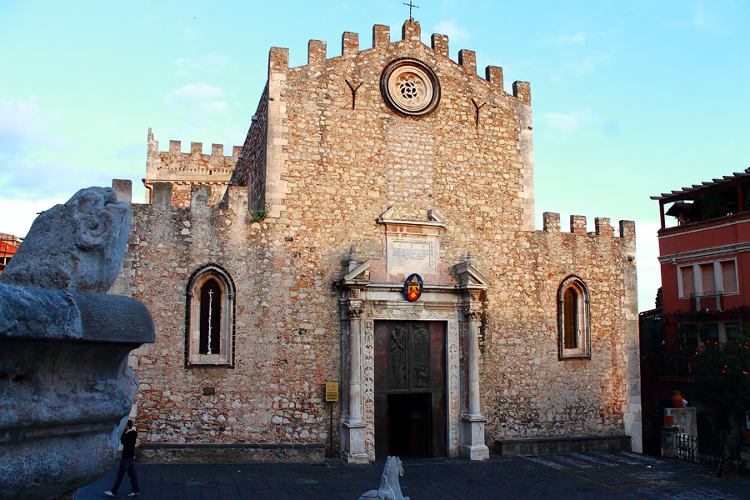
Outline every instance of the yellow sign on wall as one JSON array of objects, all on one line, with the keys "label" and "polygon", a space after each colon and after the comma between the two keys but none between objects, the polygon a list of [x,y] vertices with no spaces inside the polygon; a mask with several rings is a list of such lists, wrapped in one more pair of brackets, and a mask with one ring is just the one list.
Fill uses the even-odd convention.
[{"label": "yellow sign on wall", "polygon": [[338,382],[328,381],[325,385],[325,398],[326,402],[338,402]]}]

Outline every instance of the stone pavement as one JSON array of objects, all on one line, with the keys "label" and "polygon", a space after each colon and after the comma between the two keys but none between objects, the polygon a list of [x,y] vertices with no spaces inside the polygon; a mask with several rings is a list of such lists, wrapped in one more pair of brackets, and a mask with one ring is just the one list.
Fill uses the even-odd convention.
[{"label": "stone pavement", "polygon": [[[624,498],[685,499],[709,498],[750,499],[750,476],[737,476],[724,480],[713,479],[710,469],[702,466],[630,453],[588,452],[524,457],[508,457],[492,456],[486,463],[454,459],[405,460],[402,491],[413,500],[429,499],[554,498]],[[143,494],[141,498],[165,500],[176,499],[357,499],[362,492],[378,487],[383,462],[367,465],[346,465],[334,460],[322,465],[294,464],[216,464],[182,465],[136,464]],[[110,488],[117,472],[114,466],[104,478],[81,489],[75,496],[75,500],[103,499],[102,492]],[[125,499],[130,490],[127,475],[118,496]]]}]

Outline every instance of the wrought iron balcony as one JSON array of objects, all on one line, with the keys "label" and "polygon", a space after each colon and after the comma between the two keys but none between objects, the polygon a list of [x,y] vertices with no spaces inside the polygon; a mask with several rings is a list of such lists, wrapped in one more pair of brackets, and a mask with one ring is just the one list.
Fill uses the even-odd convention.
[{"label": "wrought iron balcony", "polygon": [[723,292],[708,292],[710,293],[692,294],[691,297],[693,301],[694,309],[697,312],[723,312]]}]

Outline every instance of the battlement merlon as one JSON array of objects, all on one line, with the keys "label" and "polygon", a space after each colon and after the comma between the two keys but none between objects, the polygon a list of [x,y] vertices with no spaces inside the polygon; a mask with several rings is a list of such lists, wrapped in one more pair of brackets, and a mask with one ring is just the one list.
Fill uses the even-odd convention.
[{"label": "battlement merlon", "polygon": [[[324,66],[329,59],[339,57],[354,57],[361,52],[359,44],[359,34],[352,32],[343,32],[341,40],[341,55],[328,57],[326,41],[312,39],[308,41],[307,54],[307,64],[293,69],[302,71],[305,67]],[[367,50],[374,50],[384,48],[393,43],[421,43],[421,28],[418,21],[412,19],[406,21],[402,27],[402,40],[391,42],[390,26],[378,24],[374,25],[372,31],[372,48]],[[476,54],[473,50],[461,49],[458,54],[458,61],[453,61],[462,67],[465,72],[487,83],[494,90],[504,92],[503,70],[500,66],[486,66],[484,77],[477,74]],[[277,79],[289,70],[289,48],[271,47],[269,54],[268,74],[270,83],[272,74],[276,74]],[[449,41],[448,36],[441,34],[431,34],[431,49],[437,54],[449,59]],[[531,100],[530,82],[520,81],[514,81],[511,95],[525,104],[530,104]]]},{"label": "battlement merlon", "polygon": [[161,210],[169,209],[172,205],[172,183],[164,183],[158,182],[153,184],[151,196],[151,205],[155,208]]},{"label": "battlement merlon", "polygon": [[419,22],[413,19],[407,19],[402,26],[402,40],[408,40],[412,41],[421,42],[421,27]]},{"label": "battlement merlon", "polygon": [[449,39],[447,35],[439,34],[431,34],[431,48],[437,53],[447,58],[449,57]]},{"label": "battlement merlon", "polygon": [[[586,232],[587,217],[579,215],[570,215],[570,234],[586,236],[602,236],[615,237],[614,229],[611,225],[610,218],[600,217],[595,217],[595,228],[594,232]],[[561,233],[560,217],[560,213],[548,212],[543,212],[543,227],[542,231],[548,233]],[[634,243],[635,239],[635,222],[622,219],[619,223],[619,238]]]},{"label": "battlement merlon", "polygon": [[359,51],[359,37],[358,33],[350,32],[344,32],[342,35],[342,47],[341,52],[344,57],[356,55]]},{"label": "battlement merlon", "polygon": [[325,41],[317,40],[309,40],[308,45],[308,65],[324,64],[326,60],[327,45]]},{"label": "battlement merlon", "polygon": [[130,204],[132,203],[132,181],[125,179],[112,179],[112,188],[115,193],[118,202],[124,202]]}]

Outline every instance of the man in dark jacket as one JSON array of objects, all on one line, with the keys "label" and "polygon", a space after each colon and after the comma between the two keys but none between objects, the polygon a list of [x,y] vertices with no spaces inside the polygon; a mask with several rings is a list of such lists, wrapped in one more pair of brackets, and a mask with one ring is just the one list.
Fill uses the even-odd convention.
[{"label": "man in dark jacket", "polygon": [[128,420],[126,428],[122,434],[120,440],[123,447],[117,478],[113,486],[110,491],[104,491],[105,496],[115,497],[123,479],[125,471],[127,470],[131,483],[132,491],[128,496],[138,496],[140,493],[136,472],[134,467],[135,453],[135,446],[137,438],[137,433],[132,420]]}]

